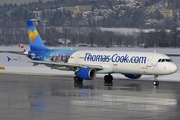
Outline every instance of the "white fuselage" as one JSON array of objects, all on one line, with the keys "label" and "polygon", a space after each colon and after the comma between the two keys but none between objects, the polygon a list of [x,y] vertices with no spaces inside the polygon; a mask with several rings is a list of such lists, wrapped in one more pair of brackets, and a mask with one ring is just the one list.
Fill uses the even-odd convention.
[{"label": "white fuselage", "polygon": [[103,69],[98,71],[99,74],[113,73],[132,74],[151,75],[162,75],[171,74],[177,71],[177,67],[172,61],[169,57],[163,54],[150,52],[128,52],[108,51],[90,51],[80,50],[82,51],[78,51],[72,54],[68,62],[69,63],[77,63],[91,65],[101,65]]}]

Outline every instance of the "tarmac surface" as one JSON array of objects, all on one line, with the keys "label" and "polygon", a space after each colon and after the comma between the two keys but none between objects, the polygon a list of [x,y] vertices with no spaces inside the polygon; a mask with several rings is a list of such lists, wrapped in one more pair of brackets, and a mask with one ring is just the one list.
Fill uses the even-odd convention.
[{"label": "tarmac surface", "polygon": [[112,84],[104,84],[104,79],[98,79],[91,81],[83,81],[83,84],[74,84],[73,77],[57,76],[41,76],[10,74],[0,74],[0,120],[133,120],[179,120],[180,116],[179,112],[180,110],[180,82],[166,82],[160,81],[160,85],[154,88],[153,81],[143,81],[123,79],[119,80],[114,80]]}]

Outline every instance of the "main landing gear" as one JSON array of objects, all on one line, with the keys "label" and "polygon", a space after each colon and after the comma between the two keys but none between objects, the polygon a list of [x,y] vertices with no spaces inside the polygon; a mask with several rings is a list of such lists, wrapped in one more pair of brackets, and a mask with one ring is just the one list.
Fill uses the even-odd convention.
[{"label": "main landing gear", "polygon": [[158,75],[154,75],[154,85],[157,86],[159,85],[159,81],[157,79]]},{"label": "main landing gear", "polygon": [[106,75],[104,77],[104,83],[112,83],[113,79],[113,76],[110,74]]},{"label": "main landing gear", "polygon": [[77,76],[74,76],[74,82],[77,83],[82,83],[83,81],[83,79]]}]

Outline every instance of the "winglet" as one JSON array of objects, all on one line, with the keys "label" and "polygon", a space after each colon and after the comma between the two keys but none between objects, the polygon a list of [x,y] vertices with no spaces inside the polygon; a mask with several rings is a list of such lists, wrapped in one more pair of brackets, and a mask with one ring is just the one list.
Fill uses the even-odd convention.
[{"label": "winglet", "polygon": [[11,58],[7,56],[8,62],[12,59]]}]

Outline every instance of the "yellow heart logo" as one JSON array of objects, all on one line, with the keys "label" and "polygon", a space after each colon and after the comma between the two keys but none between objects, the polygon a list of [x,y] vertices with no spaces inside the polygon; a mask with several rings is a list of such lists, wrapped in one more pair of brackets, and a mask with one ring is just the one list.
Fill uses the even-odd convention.
[{"label": "yellow heart logo", "polygon": [[31,41],[34,42],[36,38],[38,35],[37,29],[36,31],[35,29],[33,33],[30,29],[28,32],[28,36]]}]

